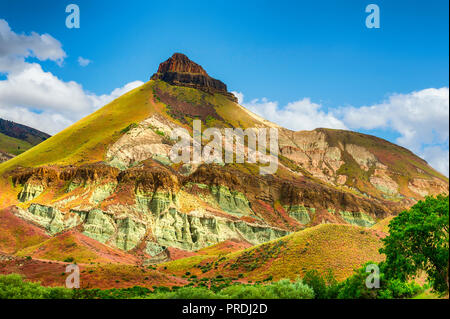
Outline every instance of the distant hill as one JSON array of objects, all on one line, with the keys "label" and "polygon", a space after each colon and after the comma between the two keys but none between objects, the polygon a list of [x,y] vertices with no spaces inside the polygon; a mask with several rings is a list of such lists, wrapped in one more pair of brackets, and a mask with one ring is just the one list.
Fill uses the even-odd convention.
[{"label": "distant hill", "polygon": [[6,120],[0,118],[0,162],[3,162],[24,152],[34,146],[42,142],[50,137],[50,135],[27,126]]}]

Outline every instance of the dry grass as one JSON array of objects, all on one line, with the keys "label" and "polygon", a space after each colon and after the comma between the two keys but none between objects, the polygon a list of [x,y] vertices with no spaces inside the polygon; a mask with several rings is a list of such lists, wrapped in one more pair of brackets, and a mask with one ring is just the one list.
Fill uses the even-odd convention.
[{"label": "dry grass", "polygon": [[387,236],[389,233],[389,225],[390,221],[396,216],[390,216],[388,217],[383,219],[378,222],[371,227],[371,229],[385,233]]},{"label": "dry grass", "polygon": [[153,94],[151,88],[151,81],[135,89],[118,98],[99,110],[81,120],[33,148],[22,154],[0,165],[0,175],[16,166],[33,167],[45,164],[56,164],[63,165],[95,162],[104,160],[104,156],[106,151],[107,146],[120,137],[121,131],[131,124],[140,122],[151,115],[155,108],[153,101]]},{"label": "dry grass", "polygon": [[245,280],[260,281],[270,277],[276,280],[285,278],[294,279],[299,276],[303,276],[306,271],[314,269],[324,273],[331,269],[338,280],[342,280],[352,274],[353,270],[368,261],[380,262],[384,258],[378,251],[382,244],[380,239],[382,235],[373,230],[355,226],[331,224],[323,224],[303,230],[269,242],[242,250],[226,253],[222,250],[212,247],[204,249],[205,254],[198,255],[169,262],[162,264],[160,269],[166,267],[168,272],[180,275],[188,271],[192,274],[202,277],[211,277],[220,274],[224,276],[236,277],[240,274]]},{"label": "dry grass", "polygon": [[34,258],[58,261],[65,261],[69,258],[73,258],[76,263],[111,263],[134,264],[138,262],[137,258],[118,249],[107,246],[84,235],[75,231],[69,231],[58,235],[36,245],[28,247],[18,251],[16,255],[21,257],[30,256]]},{"label": "dry grass", "polygon": [[28,246],[37,244],[46,240],[50,237],[40,228],[28,223],[17,217],[12,213],[10,209],[0,210],[0,252],[13,253]]}]

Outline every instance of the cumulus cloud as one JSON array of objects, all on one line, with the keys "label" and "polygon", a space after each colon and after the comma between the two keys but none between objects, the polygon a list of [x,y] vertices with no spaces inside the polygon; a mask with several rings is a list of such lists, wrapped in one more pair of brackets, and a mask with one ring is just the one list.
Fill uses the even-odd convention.
[{"label": "cumulus cloud", "polygon": [[253,100],[249,102],[244,100],[244,93],[234,92],[240,104],[266,119],[293,130],[309,130],[320,127],[357,130],[381,130],[392,131],[400,135],[394,142],[411,150],[429,162],[433,167],[447,176],[449,175],[449,88],[431,88],[412,92],[408,94],[394,94],[381,103],[368,106],[355,107],[351,106],[340,107],[326,111],[322,105],[313,102],[307,97],[280,107],[279,102],[270,101],[265,98]]},{"label": "cumulus cloud", "polygon": [[88,59],[84,58],[80,56],[79,58],[78,56],[78,60],[77,60],[80,66],[85,67],[89,65],[92,61]]},{"label": "cumulus cloud", "polygon": [[0,82],[0,105],[4,108],[18,106],[42,110],[58,111],[64,114],[81,113],[87,112],[91,106],[90,100],[83,90],[81,85],[73,81],[67,82],[62,81],[50,72],[44,72],[38,63],[29,64],[19,72],[13,72],[9,73],[6,80]]},{"label": "cumulus cloud", "polygon": [[67,127],[71,125],[73,121],[69,119],[58,113],[53,112],[49,111],[44,111],[37,113],[30,110],[26,108],[17,106],[5,108],[0,105],[0,118],[6,119],[12,121],[32,127],[44,132],[51,134],[55,134]]},{"label": "cumulus cloud", "polygon": [[442,143],[449,140],[449,88],[444,87],[439,89],[431,88],[406,94],[396,94],[389,97],[388,100],[382,103],[370,106],[340,108],[337,113],[350,128],[355,129],[367,129],[388,128],[398,132],[401,136],[396,140],[400,144],[418,150],[423,144]]},{"label": "cumulus cloud", "polygon": [[382,129],[395,131],[400,135],[394,142],[411,150],[425,159],[436,169],[447,176],[449,175],[449,167],[448,163],[449,155],[449,88],[445,87],[440,89],[430,88],[405,94],[394,94],[385,101],[381,103],[369,106],[339,108],[336,113],[350,129]]},{"label": "cumulus cloud", "polygon": [[422,158],[426,159],[431,166],[448,177],[449,175],[449,154],[448,143],[446,149],[445,146],[435,146],[425,147],[419,154]]},{"label": "cumulus cloud", "polygon": [[244,101],[244,94],[240,92],[233,92],[238,99],[239,103],[248,109],[268,120],[287,128],[294,130],[311,130],[320,127],[324,127],[340,129],[347,129],[346,125],[339,119],[332,114],[322,110],[322,106],[320,104],[314,103],[308,98],[303,98],[303,99],[288,103],[287,105],[280,107],[278,102],[274,101],[269,101],[267,98],[255,99],[248,102]]},{"label": "cumulus cloud", "polygon": [[65,82],[61,80],[50,72],[44,72],[39,64],[34,63],[29,65],[21,71],[8,74],[6,80],[0,81],[0,117],[33,127],[51,134],[55,134],[66,127],[125,93],[143,84],[143,82],[139,81],[130,82],[122,87],[113,90],[110,94],[97,95],[85,91],[81,85],[73,81]]},{"label": "cumulus cloud", "polygon": [[241,105],[243,105],[244,101],[244,94],[241,92],[232,91],[232,94],[234,94],[238,100],[238,103]]},{"label": "cumulus cloud", "polygon": [[17,70],[17,68],[23,67],[25,63],[25,59],[29,57],[35,57],[42,61],[47,60],[51,60],[61,65],[66,55],[60,42],[48,34],[44,34],[40,35],[34,32],[29,35],[22,34],[18,34],[12,31],[8,23],[4,19],[0,19],[0,72],[5,72]]},{"label": "cumulus cloud", "polygon": [[[18,34],[13,31],[5,20],[0,19],[0,71],[6,75],[6,79],[0,81],[0,117],[33,127],[48,133],[54,134],[123,94],[143,84],[141,81],[135,81],[113,90],[110,94],[97,95],[86,91],[79,83],[72,81],[65,82],[50,72],[45,72],[40,64],[26,62],[27,58],[34,57],[41,61],[50,60],[62,65],[67,53],[63,51],[60,42],[48,34],[40,35],[34,32],[29,35]],[[80,57],[79,64],[89,61]]]},{"label": "cumulus cloud", "polygon": [[144,82],[140,81],[132,81],[134,82],[130,82],[119,88],[114,89],[110,94],[104,94],[99,96],[95,95],[88,95],[91,100],[93,107],[96,109],[110,102],[124,94],[144,84]]}]

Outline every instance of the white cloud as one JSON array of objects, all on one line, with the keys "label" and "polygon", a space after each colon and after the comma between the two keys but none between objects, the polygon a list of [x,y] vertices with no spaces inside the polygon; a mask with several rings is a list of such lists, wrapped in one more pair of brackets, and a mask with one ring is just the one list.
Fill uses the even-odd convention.
[{"label": "white cloud", "polygon": [[239,103],[248,109],[268,120],[287,128],[294,130],[311,130],[320,127],[324,127],[340,129],[346,129],[346,125],[339,119],[332,114],[321,110],[322,106],[319,104],[314,103],[308,98],[307,98],[289,103],[283,107],[279,106],[278,102],[269,101],[267,98],[255,99],[249,102],[244,102],[244,95],[239,92],[233,92],[238,99]]},{"label": "white cloud", "polygon": [[449,88],[445,87],[440,89],[432,88],[412,92],[408,94],[395,94],[391,96],[384,102],[370,106],[354,107],[341,107],[336,113],[350,129],[391,129],[400,135],[395,142],[411,150],[425,159],[436,169],[447,176],[449,175],[448,157],[449,147]]},{"label": "white cloud", "polygon": [[48,34],[39,35],[33,31],[30,35],[18,34],[12,31],[8,23],[4,19],[0,19],[0,72],[6,72],[15,70],[18,68],[23,67],[25,58],[34,57],[42,61],[47,60],[51,60],[56,62],[61,65],[66,55],[62,47],[60,42]]},{"label": "white cloud", "polygon": [[80,66],[85,67],[89,65],[92,61],[88,59],[86,59],[80,56],[79,58],[78,56],[78,60],[77,60]]},{"label": "white cloud", "polygon": [[134,82],[130,82],[119,88],[114,89],[110,94],[104,94],[99,96],[95,95],[88,95],[91,100],[93,107],[96,109],[110,102],[124,94],[144,84],[144,82],[140,81],[132,81]]},{"label": "white cloud", "polygon": [[81,85],[73,81],[67,82],[62,81],[50,72],[44,72],[39,64],[27,64],[27,67],[20,72],[8,74],[6,80],[0,81],[0,117],[33,127],[48,133],[54,134],[113,100],[123,94],[143,84],[141,81],[134,81],[114,90],[109,94],[97,95],[87,92],[83,89]]},{"label": "white cloud", "polygon": [[75,113],[85,113],[91,109],[91,101],[83,90],[81,85],[73,81],[67,82],[62,81],[50,72],[44,72],[39,64],[38,63],[28,64],[21,71],[8,73],[6,80],[0,82],[0,106],[4,108],[17,106],[42,110],[57,111],[69,115]]},{"label": "white cloud", "polygon": [[61,65],[66,55],[62,49],[59,41],[47,34],[40,35],[33,32],[29,35],[22,35],[14,33],[5,20],[0,19],[0,72],[6,73],[6,79],[0,81],[0,117],[33,127],[48,133],[54,134],[123,94],[143,84],[141,81],[134,81],[114,90],[109,94],[98,95],[85,91],[81,84],[73,81],[66,82],[49,72],[45,72],[39,63],[29,63],[25,60],[30,57],[35,57],[40,60],[51,60]]},{"label": "white cloud", "polygon": [[337,113],[350,128],[355,129],[366,129],[389,128],[397,132],[401,135],[397,140],[399,144],[413,149],[418,151],[423,144],[442,143],[449,140],[449,88],[444,87],[439,89],[431,88],[413,92],[408,94],[396,94],[389,97],[388,100],[382,103],[370,106],[340,108]]},{"label": "white cloud", "polygon": [[16,106],[12,107],[4,108],[0,104],[0,118],[6,119],[12,121],[29,126],[50,134],[54,134],[58,132],[71,125],[74,122],[69,119],[58,113],[46,111],[44,111],[41,113],[37,113],[33,112],[26,108]]},{"label": "white cloud", "polygon": [[242,92],[238,92],[232,91],[232,92],[236,97],[238,100],[238,104],[243,105],[244,101],[244,94]]},{"label": "white cloud", "polygon": [[278,102],[273,102],[263,98],[245,102],[243,93],[233,92],[238,98],[239,103],[259,115],[273,122],[293,130],[309,130],[320,127],[359,130],[357,129],[374,130],[388,130],[396,132],[399,136],[394,142],[411,150],[429,162],[433,167],[447,176],[449,175],[449,167],[448,163],[449,155],[449,88],[431,88],[404,94],[393,94],[385,101],[376,105],[358,107],[348,106],[325,111],[322,105],[313,102],[307,97],[280,107]]},{"label": "white cloud", "polygon": [[449,150],[447,144],[447,149],[444,147],[435,146],[425,147],[419,154],[422,158],[426,159],[429,164],[438,171],[442,173],[448,177],[449,175]]}]

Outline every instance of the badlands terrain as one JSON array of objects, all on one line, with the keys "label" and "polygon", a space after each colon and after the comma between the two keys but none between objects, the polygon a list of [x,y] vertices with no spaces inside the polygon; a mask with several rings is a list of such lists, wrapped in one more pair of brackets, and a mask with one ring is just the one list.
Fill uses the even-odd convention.
[{"label": "badlands terrain", "polygon": [[[448,194],[448,179],[410,151],[380,138],[355,132],[322,128],[311,131],[293,131],[280,127],[242,107],[224,83],[209,76],[205,70],[182,54],[177,53],[163,63],[145,84],[127,93],[52,137],[38,135],[23,152],[0,151],[3,161],[0,168],[0,274],[18,273],[47,285],[64,285],[64,265],[75,262],[82,268],[82,287],[101,288],[143,286],[179,286],[188,283],[188,275],[209,278],[220,275],[246,282],[288,278],[293,279],[311,269],[325,271],[331,268],[338,279],[344,279],[367,261],[380,261],[381,238],[387,235],[386,221],[428,195]],[[179,128],[187,129],[192,139],[193,120],[201,120],[202,127],[255,129],[275,127],[278,131],[278,168],[275,174],[259,175],[261,163],[172,163],[169,152],[177,142],[170,133]]]}]

